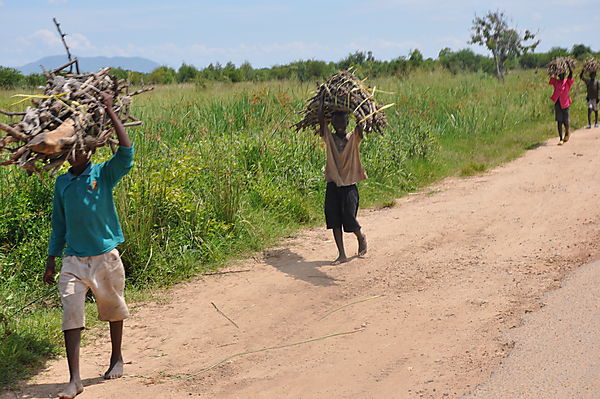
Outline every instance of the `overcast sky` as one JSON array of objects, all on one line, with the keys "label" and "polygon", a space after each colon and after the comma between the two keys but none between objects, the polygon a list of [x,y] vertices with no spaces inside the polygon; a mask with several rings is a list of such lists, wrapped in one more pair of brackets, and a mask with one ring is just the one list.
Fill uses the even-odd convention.
[{"label": "overcast sky", "polygon": [[[497,1],[453,0],[438,1],[428,0],[218,0],[209,1],[154,0],[89,1],[85,0],[0,0],[0,65],[19,66],[49,55],[64,54],[63,49],[51,19],[56,16],[68,35],[67,40],[76,56],[141,56],[176,68],[183,62],[203,67],[212,62],[224,63],[230,60],[238,65],[247,60],[257,67],[281,64],[300,59],[316,59],[335,61],[356,50],[371,50],[377,59],[389,59],[408,54],[411,49],[419,48],[426,57],[435,57],[442,48],[460,49],[467,47],[473,17],[489,10],[503,10],[517,28],[534,30],[542,41],[539,50],[544,51],[554,46],[570,47],[576,43],[584,43],[596,51],[600,50],[600,2],[596,0],[550,0],[542,1],[520,0]],[[474,51],[483,52],[481,48],[473,47]]]}]

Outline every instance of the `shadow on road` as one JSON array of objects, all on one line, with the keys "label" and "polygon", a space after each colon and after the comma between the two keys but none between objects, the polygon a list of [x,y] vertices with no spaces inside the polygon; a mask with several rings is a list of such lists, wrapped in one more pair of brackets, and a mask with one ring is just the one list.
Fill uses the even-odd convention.
[{"label": "shadow on road", "polygon": [[264,261],[280,271],[296,279],[302,280],[317,286],[330,286],[337,285],[337,282],[342,280],[333,278],[317,268],[324,266],[328,266],[331,262],[323,261],[307,261],[301,256],[286,248],[284,249],[272,250],[265,253]]},{"label": "shadow on road", "polygon": [[[27,384],[18,389],[13,391],[9,391],[6,396],[4,395],[0,396],[2,398],[10,398],[9,394],[12,394],[14,398],[25,399],[41,399],[54,398],[66,385],[66,380],[65,382],[54,384]],[[91,378],[83,379],[82,382],[85,388],[97,384],[101,384],[107,381],[102,377]]]}]

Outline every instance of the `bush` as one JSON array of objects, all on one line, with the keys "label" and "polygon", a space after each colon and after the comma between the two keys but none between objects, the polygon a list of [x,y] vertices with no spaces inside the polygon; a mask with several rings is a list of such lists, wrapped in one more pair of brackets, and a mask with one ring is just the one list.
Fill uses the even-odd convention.
[{"label": "bush", "polygon": [[8,89],[12,89],[18,87],[22,85],[24,81],[24,77],[18,70],[11,68],[0,66],[0,88]]}]

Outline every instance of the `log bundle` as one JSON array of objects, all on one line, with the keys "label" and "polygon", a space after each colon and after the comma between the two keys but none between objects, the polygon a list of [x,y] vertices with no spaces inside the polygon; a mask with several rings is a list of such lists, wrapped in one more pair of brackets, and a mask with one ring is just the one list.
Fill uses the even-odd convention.
[{"label": "log bundle", "polygon": [[10,165],[14,164],[31,172],[38,172],[42,170],[51,170],[54,175],[65,161],[79,152],[92,153],[99,147],[109,145],[115,150],[116,141],[113,135],[114,130],[102,103],[101,93],[105,92],[113,97],[115,111],[125,126],[135,126],[143,124],[129,113],[133,96],[152,89],[147,87],[130,93],[128,81],[117,79],[109,73],[110,67],[104,68],[95,73],[85,74],[60,73],[63,67],[45,74],[47,82],[42,95],[20,96],[25,98],[19,102],[31,100],[32,104],[23,112],[10,112],[0,110],[2,114],[20,117],[20,121],[12,124],[0,123],[0,149],[0,157],[4,154],[9,156],[0,158],[0,165]]},{"label": "log bundle", "polygon": [[583,68],[584,71],[589,73],[594,72],[599,72],[600,70],[600,61],[599,59],[594,57],[589,57],[585,62]]},{"label": "log bundle", "polygon": [[557,77],[561,74],[567,74],[569,70],[569,66],[573,72],[576,66],[576,60],[572,57],[556,57],[549,63],[547,67],[548,75],[551,77]]},{"label": "log bundle", "polygon": [[384,110],[394,104],[383,106],[375,101],[374,94],[375,90],[367,86],[349,70],[337,73],[324,83],[319,85],[314,95],[306,101],[305,108],[299,113],[305,117],[294,125],[296,131],[312,128],[319,129],[319,109],[322,103],[325,120],[330,121],[333,113],[338,112],[352,113],[358,122],[363,125],[365,132],[373,131],[382,134],[383,130],[388,124]]}]

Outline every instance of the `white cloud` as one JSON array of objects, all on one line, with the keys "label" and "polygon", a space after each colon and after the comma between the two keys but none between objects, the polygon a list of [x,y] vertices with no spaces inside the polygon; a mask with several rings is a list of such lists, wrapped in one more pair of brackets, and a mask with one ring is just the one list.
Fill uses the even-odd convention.
[{"label": "white cloud", "polygon": [[5,6],[5,2],[0,0],[0,8]]},{"label": "white cloud", "polygon": [[89,39],[84,35],[80,33],[76,33],[71,35],[67,35],[65,39],[69,47],[75,50],[81,50],[85,51],[94,49],[94,47]]},{"label": "white cloud", "polygon": [[44,43],[48,47],[61,46],[61,41],[57,33],[47,29],[42,29],[34,32],[24,39],[30,43],[36,41]]}]

